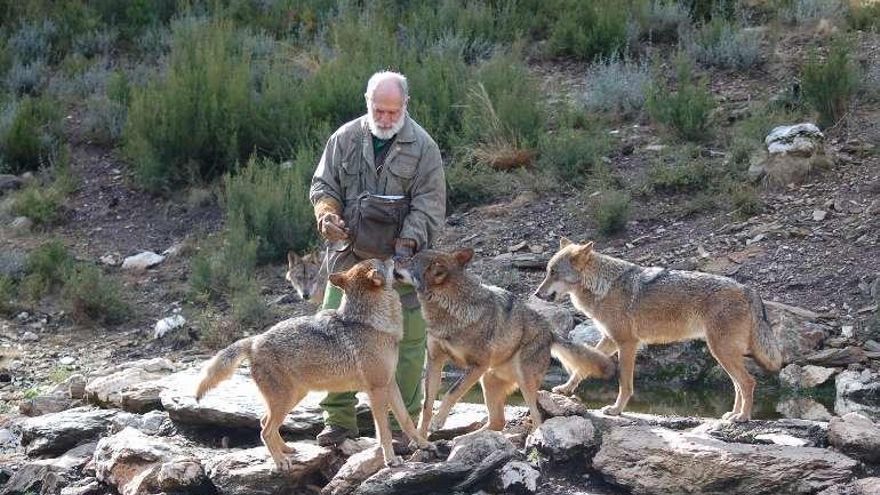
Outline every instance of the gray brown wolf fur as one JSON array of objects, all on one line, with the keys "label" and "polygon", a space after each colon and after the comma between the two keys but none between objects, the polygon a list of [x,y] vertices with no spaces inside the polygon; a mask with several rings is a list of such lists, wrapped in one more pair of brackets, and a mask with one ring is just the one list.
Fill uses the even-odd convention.
[{"label": "gray brown wolf fur", "polygon": [[[454,404],[480,379],[490,420],[482,429],[500,430],[505,426],[504,406],[507,397],[518,385],[530,410],[533,426],[542,424],[535,397],[551,361],[551,353],[560,359],[575,383],[588,376],[611,377],[614,368],[610,359],[589,347],[577,345],[554,334],[548,321],[504,289],[483,284],[464,268],[474,255],[472,250],[466,249],[450,253],[428,250],[419,253],[409,260],[398,263],[395,268],[398,277],[415,287],[427,325],[427,362],[425,398],[419,424],[420,435],[441,428]],[[442,368],[449,359],[458,366],[469,370],[459,386],[445,396],[436,415],[432,418],[433,402],[439,388]]]},{"label": "gray brown wolf fur", "polygon": [[403,335],[402,310],[399,296],[393,288],[393,263],[366,259],[345,272],[331,274],[329,281],[343,290],[344,296],[340,309],[322,311],[313,316],[284,320],[258,336],[241,339],[220,352],[205,365],[196,393],[197,400],[233,373],[240,362],[247,357],[251,364],[251,374],[267,406],[267,413],[261,420],[261,437],[280,470],[289,470],[292,462],[284,455],[293,451],[279,435],[279,427],[290,410],[311,390],[344,391],[366,391],[369,396],[378,438],[387,465],[396,465],[402,461],[394,455],[387,413],[389,405],[406,434],[421,448],[429,446],[423,436],[419,435],[405,408],[395,377],[399,342]]},{"label": "gray brown wolf fur", "polygon": [[[609,355],[617,351],[619,360],[619,393],[615,403],[602,409],[606,414],[617,415],[624,409],[633,392],[633,378],[636,348],[641,343],[667,343],[705,337],[709,350],[733,381],[735,389],[734,410],[724,414],[723,419],[746,421],[751,417],[755,380],[746,369],[744,359],[748,353],[767,371],[779,371],[782,359],[778,343],[767,320],[763,302],[755,291],[727,277],[697,272],[646,268],[594,251],[592,242],[581,246],[563,238],[560,242],[560,249],[549,261],[545,278],[535,293],[539,297],[548,301],[568,294],[574,305],[596,321],[603,335],[596,348]],[[574,387],[566,384],[559,391],[568,394]]]},{"label": "gray brown wolf fur", "polygon": [[304,301],[312,301],[319,305],[323,302],[328,274],[320,252],[314,252],[301,256],[291,251],[288,255],[288,269],[284,278],[289,281],[299,297]]}]

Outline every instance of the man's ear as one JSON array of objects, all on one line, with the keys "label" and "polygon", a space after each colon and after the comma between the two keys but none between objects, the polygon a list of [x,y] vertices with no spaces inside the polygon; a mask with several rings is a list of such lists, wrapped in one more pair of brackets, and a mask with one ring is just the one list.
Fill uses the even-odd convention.
[{"label": "man's ear", "polygon": [[377,287],[381,287],[385,284],[385,280],[381,273],[377,269],[372,269],[368,274],[368,278],[372,281],[373,285]]},{"label": "man's ear", "polygon": [[559,245],[559,249],[563,249],[568,246],[572,244],[572,241],[567,238],[563,236],[563,237],[560,238]]},{"label": "man's ear", "polygon": [[292,267],[299,263],[299,258],[295,252],[291,251],[289,251],[287,256],[288,260],[289,267]]},{"label": "man's ear", "polygon": [[461,266],[464,266],[472,260],[474,253],[473,249],[469,248],[463,248],[465,249],[460,249],[453,252],[453,256],[458,264]]},{"label": "man's ear", "polygon": [[329,275],[328,279],[331,284],[339,288],[344,290],[348,282],[348,276],[343,272],[337,272]]}]

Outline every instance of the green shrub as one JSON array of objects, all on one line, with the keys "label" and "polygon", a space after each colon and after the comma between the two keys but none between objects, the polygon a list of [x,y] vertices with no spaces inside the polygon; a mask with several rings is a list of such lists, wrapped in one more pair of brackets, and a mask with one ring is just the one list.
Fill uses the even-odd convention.
[{"label": "green shrub", "polygon": [[624,191],[612,190],[602,192],[594,211],[594,216],[599,232],[603,235],[610,235],[621,232],[625,229],[629,217],[630,203],[630,195]]},{"label": "green shrub", "polygon": [[73,320],[78,323],[83,323],[91,321],[98,321],[108,324],[115,324],[124,321],[130,313],[130,309],[127,303],[121,298],[122,288],[116,281],[105,276],[98,267],[85,263],[79,263],[70,270],[61,292],[61,298],[64,305]]},{"label": "green shrub", "polygon": [[709,130],[709,116],[714,107],[714,101],[711,93],[708,88],[708,81],[703,78],[695,80],[691,63],[685,57],[679,56],[677,63],[677,88],[673,90],[661,82],[656,82],[649,92],[647,100],[647,107],[652,119],[671,127],[682,138],[695,141],[706,137]]},{"label": "green shrub", "polygon": [[760,39],[757,33],[746,33],[739,29],[731,22],[722,18],[715,18],[699,29],[693,39],[688,41],[689,49],[697,60],[705,65],[734,69],[746,69],[761,63],[760,48]]},{"label": "green shrub", "polygon": [[682,164],[675,163],[669,164],[657,164],[648,169],[648,179],[647,190],[664,193],[687,193],[696,192],[708,189],[712,182],[713,178],[712,170],[703,162],[698,160],[693,160]]},{"label": "green shrub", "polygon": [[269,159],[251,159],[246,166],[234,175],[227,175],[224,179],[224,201],[227,218],[241,218],[248,237],[257,240],[257,263],[281,260],[289,250],[303,252],[317,243],[313,210],[308,198],[310,180],[317,158],[314,153],[301,153],[299,159],[285,168]]},{"label": "green shrub", "polygon": [[780,19],[786,23],[799,25],[803,25],[819,21],[821,19],[825,19],[833,21],[841,19],[847,11],[847,7],[843,0],[782,0],[778,10]]},{"label": "green shrub", "polygon": [[624,117],[630,117],[639,113],[645,103],[646,95],[651,83],[650,69],[647,62],[612,56],[611,58],[598,61],[590,66],[587,79],[588,89],[585,95],[585,103],[588,109],[596,111],[611,112]]},{"label": "green shrub", "polygon": [[876,2],[864,2],[852,3],[851,1],[847,14],[848,23],[851,29],[867,31],[875,31],[880,25],[880,3]]},{"label": "green shrub", "polygon": [[824,128],[834,125],[845,116],[849,108],[850,101],[857,87],[858,75],[849,55],[850,47],[846,41],[839,39],[833,42],[827,57],[824,61],[820,60],[816,51],[812,51],[801,75],[801,85],[804,98],[819,114],[819,125]]},{"label": "green shrub", "polygon": [[757,191],[754,187],[746,185],[743,185],[733,188],[730,194],[732,205],[737,214],[741,218],[749,218],[763,212],[764,208],[764,203]]},{"label": "green shrub", "polygon": [[634,20],[637,24],[639,38],[656,42],[672,42],[678,39],[679,33],[687,28],[691,22],[691,12],[686,4],[678,0],[639,0],[634,11]]},{"label": "green shrub", "polygon": [[447,191],[447,202],[454,206],[471,206],[488,202],[511,193],[514,188],[514,184],[509,174],[493,171],[488,165],[477,163],[468,164],[459,162],[451,165],[446,169]]},{"label": "green shrub", "polygon": [[47,98],[36,98],[26,97],[20,100],[9,102],[0,114],[0,163],[11,173],[17,174],[27,171],[34,171],[51,163],[58,156],[61,123],[59,109],[55,102]]},{"label": "green shrub", "polygon": [[14,312],[16,308],[14,301],[16,294],[16,285],[13,279],[4,275],[0,275],[0,315],[8,316]]},{"label": "green shrub", "polygon": [[33,221],[35,225],[51,225],[61,218],[64,195],[51,186],[43,186],[34,183],[27,186],[22,190],[15,193],[11,203],[11,211],[14,215],[27,217]]},{"label": "green shrub", "polygon": [[66,248],[60,240],[52,240],[41,245],[31,252],[27,261],[27,274],[21,282],[20,292],[24,298],[34,303],[39,301],[45,294],[61,287],[66,279],[74,264],[74,260],[68,253]]},{"label": "green shrub", "polygon": [[578,0],[567,0],[559,2],[556,10],[559,16],[550,28],[548,46],[551,56],[568,56],[584,60],[591,60],[597,57],[608,57],[617,53],[625,47],[627,36],[628,7],[625,2],[586,2]]},{"label": "green shrub", "polygon": [[600,130],[585,130],[561,129],[555,133],[547,135],[542,141],[538,166],[542,170],[550,170],[562,182],[574,185],[579,185],[583,183],[600,163],[603,156],[609,149],[609,143],[607,138]]}]

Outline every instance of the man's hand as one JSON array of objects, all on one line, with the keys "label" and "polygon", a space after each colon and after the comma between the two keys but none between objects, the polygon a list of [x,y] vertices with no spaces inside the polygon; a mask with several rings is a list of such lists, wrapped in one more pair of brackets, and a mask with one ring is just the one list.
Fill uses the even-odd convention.
[{"label": "man's hand", "polygon": [[395,240],[394,255],[394,259],[399,260],[411,258],[414,254],[417,246],[416,240],[405,238],[398,238]]},{"label": "man's hand", "polygon": [[321,235],[327,240],[333,242],[349,239],[348,231],[345,227],[345,222],[340,216],[334,213],[325,213],[318,221],[318,229]]}]

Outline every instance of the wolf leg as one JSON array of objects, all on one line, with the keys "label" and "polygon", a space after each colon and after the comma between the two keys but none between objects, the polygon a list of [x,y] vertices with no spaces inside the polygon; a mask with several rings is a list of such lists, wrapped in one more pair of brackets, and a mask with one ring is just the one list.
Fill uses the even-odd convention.
[{"label": "wolf leg", "polygon": [[[707,341],[710,351],[732,380],[735,388],[735,398],[733,410],[723,415],[721,419],[730,420],[735,422],[748,421],[751,417],[755,380],[749,373],[745,367],[744,360],[746,344],[730,338],[735,333],[707,332]],[[721,339],[721,335],[725,335],[725,339]]]},{"label": "wolf leg", "polygon": [[433,404],[439,390],[441,381],[442,369],[447,359],[444,353],[432,345],[429,339],[429,344],[427,366],[425,380],[425,389],[422,409],[419,421],[418,432],[422,437],[427,438],[430,423],[432,418],[433,410]]},{"label": "wolf leg", "polygon": [[619,357],[619,394],[614,404],[603,407],[601,411],[605,414],[610,415],[619,415],[625,408],[629,399],[633,393],[633,381],[637,342],[617,342]]},{"label": "wolf leg", "polygon": [[[544,372],[536,373],[529,373],[535,369],[530,363],[522,363],[518,358],[515,367],[516,369],[517,379],[522,395],[530,410],[530,414],[532,421],[532,429],[536,428],[542,424],[542,418],[537,405],[537,392],[540,386],[540,383],[545,373]],[[576,376],[575,372],[572,376]]]},{"label": "wolf leg", "polygon": [[455,389],[448,392],[442,401],[439,409],[437,413],[430,422],[430,427],[431,431],[436,431],[442,428],[452,408],[461,398],[479,379],[487,370],[488,366],[484,365],[471,368]]},{"label": "wolf leg", "polygon": [[412,443],[415,443],[421,450],[430,446],[425,437],[418,432],[411,418],[408,413],[401,393],[396,381],[392,381],[388,386],[388,394],[392,412],[403,430],[410,439]]},{"label": "wolf leg", "polygon": [[383,453],[384,461],[387,466],[397,466],[402,464],[402,459],[394,454],[392,443],[392,436],[388,417],[389,395],[388,386],[383,386],[366,391],[369,397],[371,410],[373,417],[378,441],[382,449]]},{"label": "wolf leg", "polygon": [[481,379],[484,399],[488,412],[488,422],[480,429],[485,430],[490,430],[501,431],[504,427],[506,423],[504,412],[504,406],[508,395],[516,386],[515,384],[502,378],[490,370]]},{"label": "wolf leg", "polygon": [[261,439],[275,462],[278,471],[286,471],[291,469],[292,465],[291,461],[285,454],[293,453],[293,449],[286,445],[279,432],[280,427],[290,410],[305,397],[306,392],[302,390],[286,390],[282,387],[272,388],[258,382],[258,386],[266,402],[267,410],[265,421],[261,430]]},{"label": "wolf leg", "polygon": [[603,335],[599,342],[595,346],[598,351],[608,356],[611,356],[617,352],[618,348],[614,341],[610,337]]}]

